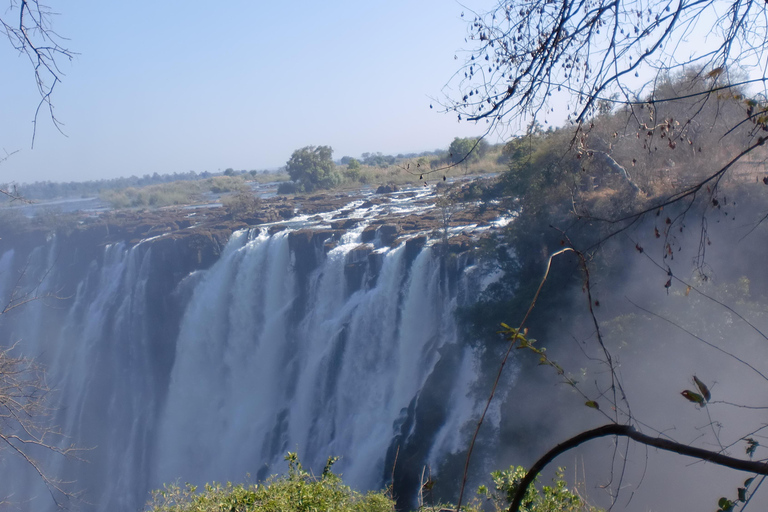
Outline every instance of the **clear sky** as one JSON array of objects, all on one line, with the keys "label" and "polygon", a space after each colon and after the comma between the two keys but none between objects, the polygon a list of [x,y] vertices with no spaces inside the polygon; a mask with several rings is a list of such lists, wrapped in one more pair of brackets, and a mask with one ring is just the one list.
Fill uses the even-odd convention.
[{"label": "clear sky", "polygon": [[[391,154],[446,148],[455,136],[477,136],[485,127],[456,122],[456,116],[437,112],[443,88],[461,64],[469,10],[451,0],[253,1],[204,2],[196,0],[133,1],[123,2],[84,0],[73,2],[50,0],[55,31],[69,39],[65,46],[79,54],[70,62],[60,62],[65,75],[52,100],[66,136],[61,135],[41,113],[34,149],[30,149],[34,111],[39,100],[29,62],[0,41],[1,95],[0,151],[17,152],[0,166],[0,181],[84,180],[159,173],[275,168],[284,165],[293,150],[308,145],[331,145],[336,158],[378,151]],[[471,6],[478,9],[492,2],[475,0]]]}]

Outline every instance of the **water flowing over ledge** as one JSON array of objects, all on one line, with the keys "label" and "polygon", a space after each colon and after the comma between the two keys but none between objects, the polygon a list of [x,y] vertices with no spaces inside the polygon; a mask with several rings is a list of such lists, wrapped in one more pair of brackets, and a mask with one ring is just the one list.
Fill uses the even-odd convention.
[{"label": "water flowing over ledge", "polygon": [[[373,208],[360,202],[346,207],[347,217],[362,221],[345,231],[325,225],[339,212],[316,217],[313,230],[254,228],[234,232],[210,268],[196,268],[185,244],[146,239],[138,244],[115,243],[104,246],[92,259],[82,257],[84,250],[54,238],[25,254],[10,249],[0,257],[0,285],[7,296],[14,289],[19,270],[27,266],[21,285],[63,298],[36,301],[5,316],[0,327],[5,340],[21,340],[24,354],[37,358],[48,367],[48,380],[56,390],[51,404],[56,424],[67,437],[63,442],[87,448],[81,455],[88,463],[35,452],[53,476],[70,482],[92,510],[135,510],[143,505],[150,490],[170,481],[195,482],[258,479],[283,471],[282,459],[287,451],[298,451],[307,466],[320,470],[329,455],[342,456],[337,467],[349,484],[359,489],[379,488],[388,481],[396,452],[418,471],[424,463],[436,468],[445,455],[464,448],[463,428],[470,424],[478,405],[469,392],[477,379],[479,353],[459,339],[454,310],[474,300],[493,272],[462,253],[447,258],[440,247],[413,235],[393,244],[379,225],[372,232],[366,217]],[[19,500],[32,499],[36,510],[54,506],[38,477],[21,463],[4,461],[3,478]],[[298,218],[292,227],[304,226],[308,219]]]}]

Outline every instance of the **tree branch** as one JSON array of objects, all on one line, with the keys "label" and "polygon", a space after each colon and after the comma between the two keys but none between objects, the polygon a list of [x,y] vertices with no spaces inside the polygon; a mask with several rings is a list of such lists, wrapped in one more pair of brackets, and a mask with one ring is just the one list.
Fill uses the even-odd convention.
[{"label": "tree branch", "polygon": [[768,463],[738,459],[715,452],[694,447],[665,439],[648,436],[637,431],[630,425],[608,424],[579,434],[554,447],[535,463],[520,483],[514,496],[508,512],[518,512],[527,489],[533,482],[540,472],[558,456],[590,440],[610,436],[623,436],[645,445],[706,461],[740,471],[768,475]]}]

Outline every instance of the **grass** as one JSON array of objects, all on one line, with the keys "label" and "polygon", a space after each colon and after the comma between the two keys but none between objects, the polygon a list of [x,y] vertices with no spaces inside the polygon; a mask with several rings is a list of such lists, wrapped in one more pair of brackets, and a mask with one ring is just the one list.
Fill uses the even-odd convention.
[{"label": "grass", "polygon": [[188,204],[201,200],[202,194],[206,192],[211,192],[219,194],[235,192],[248,191],[248,186],[244,178],[240,176],[218,176],[199,181],[178,181],[162,184],[152,185],[138,188],[130,187],[123,189],[114,189],[102,191],[99,198],[108,203],[115,209],[145,207],[157,207]]}]

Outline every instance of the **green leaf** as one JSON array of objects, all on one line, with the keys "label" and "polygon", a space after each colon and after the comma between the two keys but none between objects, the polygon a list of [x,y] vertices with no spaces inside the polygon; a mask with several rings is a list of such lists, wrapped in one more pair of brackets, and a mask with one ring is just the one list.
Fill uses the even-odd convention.
[{"label": "green leaf", "polygon": [[685,390],[681,392],[681,395],[685,397],[688,401],[696,403],[700,405],[705,405],[705,400],[703,396],[699,394],[689,390]]},{"label": "green leaf", "polygon": [[699,379],[694,375],[693,378],[694,382],[704,398],[708,402],[711,398],[711,394],[707,386]]},{"label": "green leaf", "polygon": [[726,498],[725,497],[721,497],[718,502],[718,505],[723,512],[728,512],[732,510],[735,504]]},{"label": "green leaf", "polygon": [[747,441],[747,446],[745,450],[746,453],[751,459],[754,455],[757,447],[759,446],[759,442],[758,442],[752,438],[748,438],[744,439]]},{"label": "green leaf", "polygon": [[590,400],[590,401],[585,402],[585,405],[588,407],[593,408],[599,410],[599,404],[595,401]]}]

